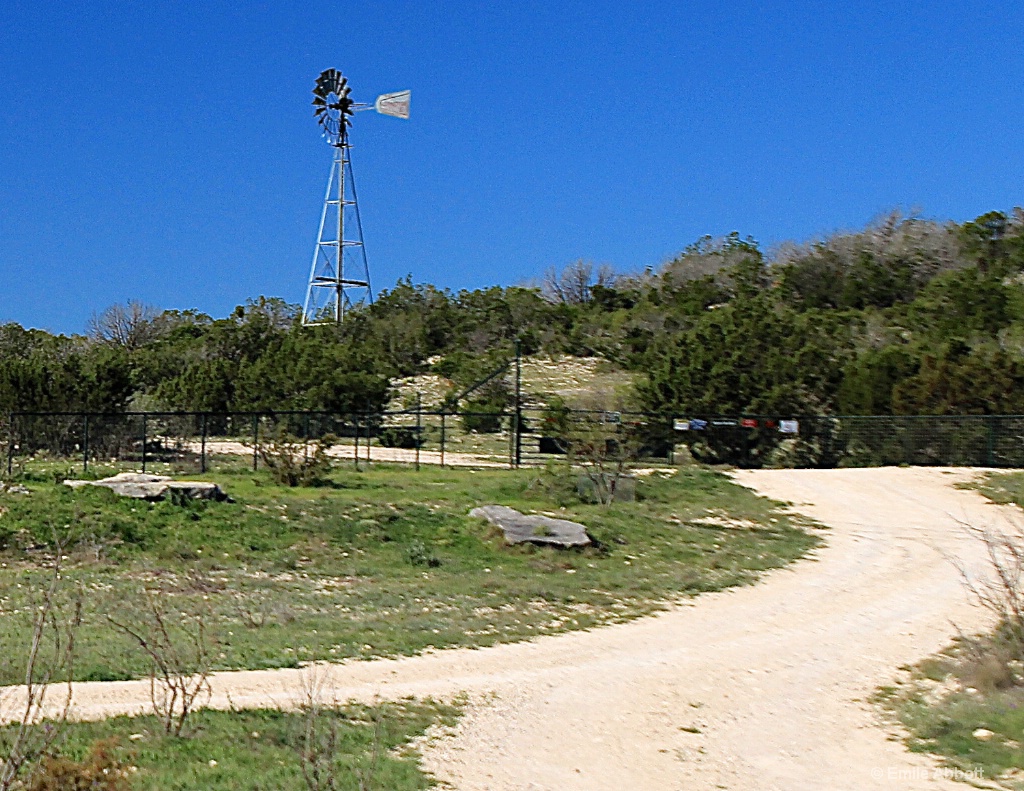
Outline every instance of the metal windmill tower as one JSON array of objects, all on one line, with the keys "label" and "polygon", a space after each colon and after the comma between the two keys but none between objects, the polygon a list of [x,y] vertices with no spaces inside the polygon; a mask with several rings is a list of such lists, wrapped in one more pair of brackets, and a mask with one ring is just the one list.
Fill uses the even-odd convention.
[{"label": "metal windmill tower", "polygon": [[351,89],[346,78],[337,69],[327,69],[320,74],[313,90],[314,113],[325,137],[334,150],[317,240],[310,272],[302,319],[303,325],[341,323],[350,308],[373,300],[350,154],[349,134],[353,113],[373,109],[382,114],[407,119],[409,115],[410,90],[380,95],[373,105],[358,104],[350,97]]}]

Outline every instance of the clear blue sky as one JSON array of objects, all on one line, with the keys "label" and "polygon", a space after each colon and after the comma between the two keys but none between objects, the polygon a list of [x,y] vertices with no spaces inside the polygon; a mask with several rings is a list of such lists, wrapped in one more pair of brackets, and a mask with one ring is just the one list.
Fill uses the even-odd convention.
[{"label": "clear blue sky", "polygon": [[0,9],[0,319],[63,332],[81,332],[92,312],[133,297],[162,308],[195,308],[219,316],[259,293],[302,302],[330,157],[311,115],[310,88],[321,69],[338,66],[351,80],[357,100],[370,101],[381,91],[413,89],[411,122],[364,113],[356,118],[354,159],[373,281],[384,288],[403,275],[455,289],[521,282],[578,257],[629,271],[657,265],[705,233],[748,233],[765,245],[861,225],[889,207],[919,208],[926,217],[962,219],[1024,203],[1024,5],[1018,2],[557,2],[485,3],[359,2],[132,3],[7,0]]}]

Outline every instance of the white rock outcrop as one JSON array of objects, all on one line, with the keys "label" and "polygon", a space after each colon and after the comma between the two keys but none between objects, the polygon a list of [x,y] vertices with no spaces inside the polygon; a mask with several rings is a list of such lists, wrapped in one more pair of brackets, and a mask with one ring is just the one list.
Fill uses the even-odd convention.
[{"label": "white rock outcrop", "polygon": [[64,484],[74,489],[90,486],[95,486],[107,488],[122,496],[147,500],[162,500],[172,491],[181,493],[182,497],[189,499],[222,500],[229,499],[216,483],[193,481],[177,481],[167,476],[152,475],[139,473],[120,473],[111,477],[99,480],[64,480]]}]

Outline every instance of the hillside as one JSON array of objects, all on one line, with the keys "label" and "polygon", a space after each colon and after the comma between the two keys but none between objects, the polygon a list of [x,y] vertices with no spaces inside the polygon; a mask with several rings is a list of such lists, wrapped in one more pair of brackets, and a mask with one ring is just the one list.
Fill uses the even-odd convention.
[{"label": "hillside", "polygon": [[[557,395],[583,406],[594,394],[649,411],[704,413],[877,414],[991,414],[1024,412],[1024,211],[991,212],[962,225],[891,214],[857,231],[841,232],[804,244],[785,244],[769,254],[739,235],[698,240],[672,260],[639,274],[618,274],[580,262],[547,272],[540,287],[498,287],[454,293],[404,279],[369,307],[353,311],[343,327],[301,328],[295,306],[260,296],[220,320],[192,311],[157,311],[133,302],[98,313],[85,335],[66,337],[9,324],[0,326],[0,413],[23,410],[118,411],[132,408],[217,412],[258,410],[311,409],[335,412],[379,410],[399,391],[398,402],[420,388],[432,405],[451,390],[462,391],[511,359],[517,337],[525,358],[524,379],[530,399]],[[510,405],[511,383],[498,377],[470,397],[470,406],[488,410]]]},{"label": "hillside", "polygon": [[[545,407],[554,396],[582,406],[594,402],[609,394],[629,392],[634,385],[635,375],[600,357],[577,357],[570,355],[546,356],[524,357],[521,363],[521,389],[524,407]],[[414,407],[418,393],[424,410],[433,410],[441,408],[446,398],[458,389],[454,381],[434,373],[425,373],[392,381],[392,392],[387,405],[388,411],[397,411]],[[511,365],[502,378],[503,386],[512,392],[515,386],[515,368]]]}]

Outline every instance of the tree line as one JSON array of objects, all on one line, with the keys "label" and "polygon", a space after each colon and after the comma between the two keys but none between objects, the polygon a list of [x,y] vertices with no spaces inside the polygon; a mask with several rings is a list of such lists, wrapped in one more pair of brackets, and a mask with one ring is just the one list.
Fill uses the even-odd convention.
[{"label": "tree line", "polygon": [[[539,284],[453,292],[403,279],[369,306],[353,311],[343,326],[302,327],[297,306],[260,296],[219,319],[194,311],[159,311],[136,302],[114,306],[94,316],[83,334],[65,337],[11,323],[0,325],[0,412],[166,410],[223,412],[257,410],[375,411],[387,404],[391,380],[431,371],[453,380],[453,390],[471,385],[510,357],[517,338],[524,354],[598,356],[637,373],[631,406],[647,411],[699,414],[1024,414],[1024,211],[990,212],[967,223],[941,222],[893,213],[857,231],[835,233],[806,244],[785,244],[769,252],[740,234],[697,240],[670,261],[640,273],[622,274],[580,261],[546,272]],[[508,386],[498,380],[474,396],[478,407],[501,407],[509,402]]]}]

